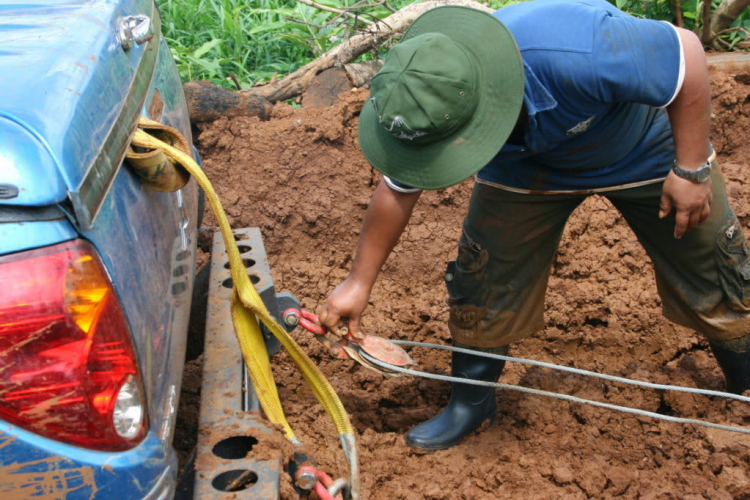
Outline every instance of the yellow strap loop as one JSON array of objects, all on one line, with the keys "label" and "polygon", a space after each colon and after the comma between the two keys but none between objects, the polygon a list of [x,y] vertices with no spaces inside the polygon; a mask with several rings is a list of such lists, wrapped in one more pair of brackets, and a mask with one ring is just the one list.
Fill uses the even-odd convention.
[{"label": "yellow strap loop", "polygon": [[284,415],[258,319],[262,321],[286,350],[319,401],[332,419],[339,434],[350,466],[352,497],[358,497],[358,468],[353,429],[343,405],[327,379],[293,339],[268,311],[245,271],[231,228],[220,201],[208,179],[189,153],[187,142],[176,130],[142,116],[132,141],[132,146],[161,151],[179,168],[184,168],[198,183],[204,191],[218,223],[228,254],[233,285],[231,309],[235,330],[245,362],[262,407],[268,420],[283,427],[286,439],[295,440],[294,433]]}]

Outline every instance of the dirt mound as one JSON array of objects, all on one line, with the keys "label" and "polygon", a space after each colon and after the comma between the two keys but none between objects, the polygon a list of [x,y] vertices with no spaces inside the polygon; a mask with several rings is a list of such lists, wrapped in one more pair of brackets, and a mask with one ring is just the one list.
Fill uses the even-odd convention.
[{"label": "dirt mound", "polygon": [[[470,437],[453,449],[428,455],[415,454],[403,441],[405,431],[434,414],[447,402],[450,388],[447,383],[411,378],[384,378],[349,362],[332,360],[308,334],[298,333],[299,343],[321,367],[349,411],[359,442],[363,499],[610,498],[750,498],[750,436],[673,423],[507,390],[499,390],[500,420],[498,425]],[[277,104],[269,121],[247,118],[222,119],[203,129],[197,138],[206,169],[235,227],[258,226],[262,229],[277,290],[292,291],[307,309],[318,310],[329,292],[347,275],[367,203],[380,178],[359,153],[356,138],[358,111],[367,94],[363,90],[347,93],[334,107],[299,109]],[[619,214],[603,198],[591,197],[572,215],[562,241],[547,293],[545,330],[511,347],[511,355],[658,383],[724,390],[724,382],[705,341],[693,331],[671,324],[662,317],[650,261]],[[473,182],[469,181],[449,189],[425,192],[406,231],[377,281],[364,325],[372,333],[391,338],[438,343],[449,343],[442,277],[446,261],[452,260]],[[750,424],[750,409],[746,404],[688,394],[647,390],[510,362],[500,381],[685,418],[695,418],[733,425]],[[745,227],[750,221],[748,200],[750,72],[713,71],[714,143],[727,180],[731,201]],[[334,427],[283,351],[273,359],[280,395],[291,424],[322,468],[335,476],[346,476],[346,467]],[[448,373],[449,354],[416,349],[411,353],[428,372]],[[203,224],[214,224],[210,214]]]}]

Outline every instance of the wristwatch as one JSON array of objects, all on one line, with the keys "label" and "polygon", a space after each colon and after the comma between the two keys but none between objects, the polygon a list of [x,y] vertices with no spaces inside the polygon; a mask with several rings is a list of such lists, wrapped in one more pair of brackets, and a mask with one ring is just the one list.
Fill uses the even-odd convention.
[{"label": "wristwatch", "polygon": [[695,170],[687,170],[682,168],[678,165],[677,160],[674,160],[672,171],[679,177],[695,183],[701,183],[706,181],[710,177],[711,171],[711,164],[716,157],[715,151],[714,150],[706,161],[706,163]]},{"label": "wristwatch", "polygon": [[701,166],[696,170],[687,170],[680,167],[675,160],[672,169],[673,172],[679,177],[695,183],[701,183],[707,180],[711,173],[711,164],[707,163]]}]

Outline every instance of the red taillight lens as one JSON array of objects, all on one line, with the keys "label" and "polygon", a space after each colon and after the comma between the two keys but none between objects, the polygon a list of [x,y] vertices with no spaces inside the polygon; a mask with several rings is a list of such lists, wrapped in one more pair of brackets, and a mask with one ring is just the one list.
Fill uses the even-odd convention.
[{"label": "red taillight lens", "polygon": [[0,258],[0,281],[3,285],[0,295],[0,418],[36,433],[58,440],[100,450],[121,450],[130,448],[142,440],[146,432],[143,404],[135,410],[135,420],[121,421],[123,393],[132,400],[133,393],[143,394],[141,380],[127,325],[114,290],[92,246],[85,241],[78,240],[45,248]]}]

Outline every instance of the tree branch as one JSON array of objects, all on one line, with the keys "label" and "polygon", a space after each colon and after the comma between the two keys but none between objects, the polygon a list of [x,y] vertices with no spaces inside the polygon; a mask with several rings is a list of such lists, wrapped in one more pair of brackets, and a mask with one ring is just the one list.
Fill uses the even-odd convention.
[{"label": "tree branch", "polygon": [[712,44],[716,49],[718,45],[716,39],[719,33],[731,27],[732,23],[750,6],[750,0],[723,0],[712,16],[710,27],[710,35]]},{"label": "tree branch", "polygon": [[[300,95],[307,88],[317,75],[326,69],[336,66],[341,66],[353,60],[366,52],[375,48],[395,37],[401,35],[412,22],[423,13],[438,6],[447,5],[460,5],[474,8],[490,13],[495,11],[473,0],[434,0],[425,2],[408,5],[385,19],[374,22],[367,26],[366,30],[351,37],[309,63],[283,78],[264,86],[243,90],[239,93],[245,95],[253,95],[264,98],[271,102],[283,101]],[[315,4],[310,0],[297,0],[308,5]],[[326,8],[326,10],[338,13],[337,9]],[[350,11],[346,13],[352,15]]]},{"label": "tree branch", "polygon": [[354,14],[347,10],[338,9],[319,4],[311,0],[295,0],[298,2],[315,8],[321,10],[334,13],[348,17],[356,19],[366,24],[372,24],[372,21],[367,20],[360,17]]}]

